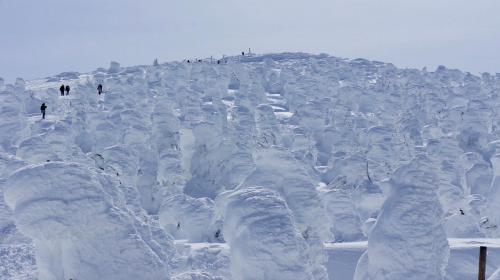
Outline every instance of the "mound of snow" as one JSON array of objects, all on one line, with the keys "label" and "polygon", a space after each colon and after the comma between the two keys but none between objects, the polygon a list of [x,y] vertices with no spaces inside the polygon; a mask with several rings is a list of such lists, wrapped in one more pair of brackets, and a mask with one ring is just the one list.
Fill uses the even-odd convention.
[{"label": "mound of snow", "polygon": [[14,210],[14,219],[21,232],[33,239],[37,252],[36,259],[40,279],[168,279],[168,270],[166,254],[164,249],[171,250],[171,248],[162,248],[152,239],[149,229],[135,220],[135,216],[123,208],[123,201],[119,201],[121,192],[103,177],[83,166],[77,164],[57,163],[48,163],[40,165],[30,166],[16,172],[7,180],[4,194],[6,202]]},{"label": "mound of snow", "polygon": [[203,242],[215,240],[215,233],[217,232],[212,223],[214,219],[214,202],[208,198],[192,198],[183,194],[179,194],[177,195],[171,196],[164,200],[159,213],[160,225],[171,235],[177,239],[186,239],[192,242]]},{"label": "mound of snow", "polygon": [[116,73],[120,72],[121,68],[119,63],[114,61],[112,61],[111,63],[110,61],[110,66],[108,70],[108,73]]},{"label": "mound of snow", "polygon": [[234,279],[313,279],[311,261],[306,253],[307,244],[297,228],[290,210],[277,193],[270,190],[258,187],[251,187],[225,193],[219,196],[217,203],[224,220],[224,236],[231,249],[231,271]]},{"label": "mound of snow", "polygon": [[443,213],[437,196],[435,183],[435,174],[429,164],[429,159],[422,155],[410,163],[397,169],[392,178],[392,192],[384,204],[381,212],[368,240],[368,248],[366,252],[360,259],[356,270],[355,279],[430,279],[443,279],[449,254],[449,247],[445,232],[442,226],[442,219]]}]

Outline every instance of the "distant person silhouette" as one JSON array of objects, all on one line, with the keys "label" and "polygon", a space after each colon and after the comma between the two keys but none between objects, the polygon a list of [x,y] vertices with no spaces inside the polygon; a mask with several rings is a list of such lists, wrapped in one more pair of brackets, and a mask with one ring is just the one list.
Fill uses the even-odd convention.
[{"label": "distant person silhouette", "polygon": [[246,55],[244,54],[246,53],[242,52],[242,56]]},{"label": "distant person silhouette", "polygon": [[70,86],[68,85],[67,84],[65,88],[66,94],[67,95],[69,95],[70,90]]},{"label": "distant person silhouette", "polygon": [[64,84],[62,84],[59,89],[60,89],[61,96],[64,96],[65,87]]},{"label": "distant person silhouette", "polygon": [[40,107],[42,115],[42,119],[46,119],[45,118],[46,109],[47,107],[45,103],[42,103],[41,107]]},{"label": "distant person silhouette", "polygon": [[97,88],[99,96],[100,94],[101,96],[102,90],[103,92],[103,88],[102,84],[99,84]]}]

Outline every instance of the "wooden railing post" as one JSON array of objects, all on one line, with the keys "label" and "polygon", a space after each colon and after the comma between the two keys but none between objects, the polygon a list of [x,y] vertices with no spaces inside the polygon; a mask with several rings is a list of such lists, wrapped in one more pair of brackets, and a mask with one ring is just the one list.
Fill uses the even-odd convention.
[{"label": "wooden railing post", "polygon": [[485,280],[486,278],[486,265],[487,251],[487,247],[483,246],[480,246],[479,261],[479,267],[478,276],[478,280]]}]

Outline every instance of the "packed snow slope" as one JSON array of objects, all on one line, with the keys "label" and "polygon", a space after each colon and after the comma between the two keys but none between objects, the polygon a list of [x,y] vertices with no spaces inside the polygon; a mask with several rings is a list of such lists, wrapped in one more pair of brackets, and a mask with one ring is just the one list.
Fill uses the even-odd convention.
[{"label": "packed snow slope", "polygon": [[[74,279],[175,279],[179,280],[198,279],[360,279],[470,279],[474,277],[477,251],[450,246],[448,239],[500,238],[500,76],[484,74],[480,77],[441,66],[434,71],[397,68],[391,64],[360,59],[345,59],[324,55],[285,53],[228,57],[220,61],[178,62],[123,68],[114,61],[109,68],[83,74],[73,72],[33,81],[18,80],[6,85],[0,80],[0,278],[53,280]],[[500,266],[500,253],[492,248],[488,271],[489,276]],[[355,244],[368,241],[366,248],[335,247],[328,244]],[[71,85],[70,95],[59,96],[59,84]],[[46,120],[41,118],[40,104],[48,105]],[[97,95],[98,83],[104,86],[104,94]]]}]

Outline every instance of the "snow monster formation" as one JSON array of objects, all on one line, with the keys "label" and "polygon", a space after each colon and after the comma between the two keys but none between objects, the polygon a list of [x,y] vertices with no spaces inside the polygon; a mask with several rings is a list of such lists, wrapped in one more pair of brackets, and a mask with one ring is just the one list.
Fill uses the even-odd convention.
[{"label": "snow monster formation", "polygon": [[[370,247],[357,266],[357,279],[469,279],[453,269],[477,257],[452,251],[448,261],[446,238],[500,238],[500,109],[500,75],[477,76],[440,66],[434,71],[398,68],[389,63],[301,53],[234,56],[212,61],[158,63],[123,68],[117,62],[89,73],[70,72],[28,82],[18,78],[13,85],[0,80],[0,201],[0,236],[0,279],[167,279],[352,279],[361,251],[351,250],[368,239]],[[71,95],[61,97],[58,88],[62,84],[71,86]],[[48,106],[44,120],[39,112],[42,102]],[[96,89],[100,83],[105,89],[99,96]],[[498,262],[489,265],[493,273]]]},{"label": "snow monster formation", "polygon": [[307,254],[307,243],[297,228],[291,212],[284,200],[280,198],[279,194],[271,190],[259,187],[249,187],[241,190],[230,191],[219,196],[217,208],[223,211],[220,215],[224,216],[224,225],[223,234],[231,249],[231,270],[234,280],[255,279],[295,279],[299,280],[314,279],[313,274],[311,260]]},{"label": "snow monster formation", "polygon": [[398,168],[392,177],[392,192],[383,205],[382,210],[368,240],[368,249],[360,259],[356,271],[355,280],[394,280],[403,279],[426,280],[443,279],[449,254],[449,246],[442,223],[443,212],[436,193],[437,188],[434,184],[436,177],[429,164],[429,159],[424,156],[419,156],[408,164]]},{"label": "snow monster formation", "polygon": [[277,147],[258,149],[255,153],[256,168],[237,189],[243,189],[247,187],[259,186],[263,186],[278,193],[283,200],[286,201],[287,206],[292,212],[297,227],[308,244],[307,250],[312,262],[315,266],[313,272],[315,278],[320,279],[327,278],[327,273],[324,266],[327,260],[323,246],[323,242],[332,239],[327,223],[328,217],[324,208],[318,192],[316,191],[313,178],[308,174],[306,169],[287,150]]},{"label": "snow monster formation", "polygon": [[39,279],[169,279],[167,252],[171,254],[172,247],[163,248],[152,238],[150,229],[125,208],[121,191],[108,177],[99,174],[81,165],[68,163],[48,163],[39,165],[33,165],[19,170],[7,180],[4,194],[7,204],[13,209],[15,222],[22,233],[33,239],[36,249]]}]

